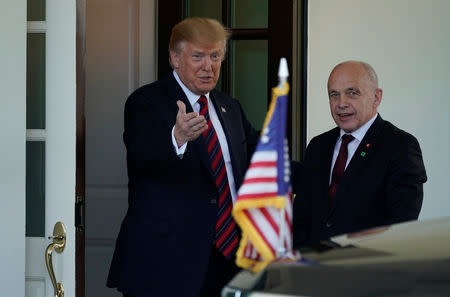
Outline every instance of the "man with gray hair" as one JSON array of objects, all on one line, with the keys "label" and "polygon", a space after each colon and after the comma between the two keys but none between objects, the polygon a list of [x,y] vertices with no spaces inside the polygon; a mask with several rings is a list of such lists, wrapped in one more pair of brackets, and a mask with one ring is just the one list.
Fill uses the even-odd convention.
[{"label": "man with gray hair", "polygon": [[423,184],[427,179],[419,144],[415,137],[382,119],[377,110],[382,98],[383,90],[379,88],[376,72],[368,63],[357,61],[346,61],[335,66],[328,79],[328,95],[331,114],[337,126],[333,129],[313,138],[308,145],[303,163],[293,173],[297,182],[293,186],[296,197],[294,201],[294,220],[293,225],[294,247],[315,245],[333,236],[400,222],[417,219],[422,206],[423,194]]}]

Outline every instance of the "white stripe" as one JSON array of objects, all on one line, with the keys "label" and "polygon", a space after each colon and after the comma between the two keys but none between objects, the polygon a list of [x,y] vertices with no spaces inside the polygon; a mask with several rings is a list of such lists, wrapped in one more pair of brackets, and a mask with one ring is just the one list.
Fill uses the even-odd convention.
[{"label": "white stripe", "polygon": [[258,167],[256,168],[249,168],[245,176],[245,179],[252,178],[272,177],[277,177],[277,168],[275,167]]},{"label": "white stripe", "polygon": [[270,183],[255,183],[245,184],[245,181],[244,183],[240,188],[238,194],[238,195],[253,194],[277,192],[278,190],[278,186],[276,182]]},{"label": "white stripe", "polygon": [[269,244],[273,247],[276,247],[276,243],[278,242],[278,236],[273,229],[271,225],[266,219],[259,209],[250,209],[249,211],[250,215],[267,240]]},{"label": "white stripe", "polygon": [[[292,253],[292,228],[290,227],[292,220],[292,200],[287,196],[287,202],[285,210],[287,215],[287,219],[283,218],[281,223],[279,214],[280,210],[276,208],[271,206],[265,207],[265,208],[274,222],[278,225],[280,229],[285,228],[286,232],[283,232],[283,236],[282,241],[280,241],[272,226],[266,218],[262,213],[260,209],[249,209],[249,214],[255,223],[259,230],[263,233],[272,249],[276,251],[280,242],[284,246],[285,243],[287,243],[287,251]],[[259,253],[249,240],[247,244],[252,247],[252,252],[247,252],[245,256],[246,258],[256,260],[259,254]],[[251,184],[258,187],[260,183],[256,184]],[[260,261],[263,261],[262,256]]]},{"label": "white stripe", "polygon": [[251,162],[272,162],[277,160],[277,151],[256,151],[253,155],[251,159]]},{"label": "white stripe", "polygon": [[259,253],[256,249],[257,248],[253,247],[252,254],[252,258],[255,259],[258,257]]},{"label": "white stripe", "polygon": [[244,250],[244,253],[245,251],[244,255],[246,258],[250,258],[250,254],[249,249],[250,245],[250,241],[248,240]]}]

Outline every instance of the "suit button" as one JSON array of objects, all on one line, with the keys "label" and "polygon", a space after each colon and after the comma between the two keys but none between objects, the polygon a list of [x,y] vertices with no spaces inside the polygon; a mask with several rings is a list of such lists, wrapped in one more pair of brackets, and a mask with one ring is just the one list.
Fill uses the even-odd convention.
[{"label": "suit button", "polygon": [[333,224],[331,222],[327,222],[326,225],[327,229],[328,228],[332,227]]},{"label": "suit button", "polygon": [[210,199],[210,204],[217,204],[217,200],[215,198],[211,198],[213,199]]}]

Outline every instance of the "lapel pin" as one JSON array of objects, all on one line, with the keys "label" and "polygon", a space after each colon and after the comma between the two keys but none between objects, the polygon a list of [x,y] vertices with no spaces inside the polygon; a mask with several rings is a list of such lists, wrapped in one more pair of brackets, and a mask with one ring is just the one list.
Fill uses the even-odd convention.
[{"label": "lapel pin", "polygon": [[226,113],[226,111],[225,107],[221,106],[221,109],[223,113]]},{"label": "lapel pin", "polygon": [[365,157],[366,153],[367,152],[362,151],[364,152],[361,152],[361,156],[364,157]]},{"label": "lapel pin", "polygon": [[368,143],[364,146],[368,149],[369,148],[371,144],[369,143]]}]

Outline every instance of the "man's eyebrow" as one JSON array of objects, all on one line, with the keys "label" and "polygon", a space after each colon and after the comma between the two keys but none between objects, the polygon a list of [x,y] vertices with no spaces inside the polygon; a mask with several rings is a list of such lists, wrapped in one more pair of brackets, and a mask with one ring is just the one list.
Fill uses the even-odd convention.
[{"label": "man's eyebrow", "polygon": [[347,88],[346,91],[347,92],[352,91],[358,94],[362,93],[361,92],[358,88],[350,87],[351,88]]}]

